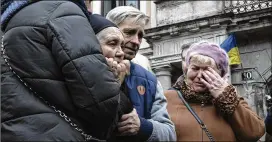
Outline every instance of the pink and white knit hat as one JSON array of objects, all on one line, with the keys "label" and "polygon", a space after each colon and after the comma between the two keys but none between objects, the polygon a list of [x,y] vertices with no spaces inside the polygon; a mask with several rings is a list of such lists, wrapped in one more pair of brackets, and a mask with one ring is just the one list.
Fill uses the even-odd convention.
[{"label": "pink and white knit hat", "polygon": [[214,59],[215,62],[219,70],[221,70],[221,75],[222,77],[228,73],[229,59],[229,58],[226,52],[218,45],[217,44],[206,41],[202,41],[195,43],[190,46],[187,52],[187,54],[185,58],[186,64],[186,66],[189,66],[189,62],[191,57],[194,55],[202,55],[210,57],[210,58]]}]

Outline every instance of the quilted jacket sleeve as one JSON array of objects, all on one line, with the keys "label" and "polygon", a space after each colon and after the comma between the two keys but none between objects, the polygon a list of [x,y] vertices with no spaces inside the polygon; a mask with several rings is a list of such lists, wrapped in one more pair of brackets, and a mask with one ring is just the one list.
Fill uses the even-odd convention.
[{"label": "quilted jacket sleeve", "polygon": [[116,123],[117,119],[117,113],[119,105],[119,99],[120,87],[113,74],[109,69],[103,56],[101,50],[99,43],[87,19],[81,10],[74,4],[70,2],[65,2],[58,6],[58,7],[51,15],[47,30],[48,34],[48,39],[52,41],[52,53],[59,67],[62,71],[66,85],[71,96],[74,104],[77,108],[78,116],[88,122],[87,126],[91,132],[100,138],[105,137],[109,131],[115,128],[109,127]]},{"label": "quilted jacket sleeve", "polygon": [[230,124],[235,132],[236,136],[239,141],[256,141],[261,138],[264,134],[265,132],[265,128],[264,121],[254,112],[251,109],[243,98],[239,98],[240,100],[235,112],[234,113],[231,117],[228,118]]}]

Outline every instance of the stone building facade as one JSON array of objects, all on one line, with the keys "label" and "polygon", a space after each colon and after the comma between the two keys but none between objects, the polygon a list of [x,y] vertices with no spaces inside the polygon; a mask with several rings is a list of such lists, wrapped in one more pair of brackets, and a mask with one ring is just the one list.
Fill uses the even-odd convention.
[{"label": "stone building facade", "polygon": [[155,0],[156,7],[155,18],[156,26],[152,28],[146,29],[146,39],[150,45],[149,47],[140,49],[140,53],[149,57],[152,67],[158,79],[162,84],[164,89],[168,89],[182,73],[181,66],[181,58],[180,54],[182,45],[190,42],[194,42],[202,40],[206,40],[220,44],[227,38],[229,33],[235,33],[242,63],[241,65],[230,67],[231,71],[231,76],[230,80],[232,84],[236,86],[240,94],[246,98],[254,110],[262,117],[266,116],[265,100],[264,96],[271,93],[272,83],[271,75],[272,69],[272,49],[272,1],[190,1],[186,0],[182,1],[169,1]]}]

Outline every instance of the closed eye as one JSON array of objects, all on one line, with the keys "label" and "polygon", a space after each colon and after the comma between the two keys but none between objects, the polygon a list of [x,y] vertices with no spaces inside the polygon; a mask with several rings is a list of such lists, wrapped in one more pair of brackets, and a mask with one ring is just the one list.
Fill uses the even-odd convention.
[{"label": "closed eye", "polygon": [[200,69],[199,67],[192,67],[191,69],[196,71]]},{"label": "closed eye", "polygon": [[117,41],[111,41],[107,43],[109,44],[107,45],[111,45],[116,46],[117,45]]}]

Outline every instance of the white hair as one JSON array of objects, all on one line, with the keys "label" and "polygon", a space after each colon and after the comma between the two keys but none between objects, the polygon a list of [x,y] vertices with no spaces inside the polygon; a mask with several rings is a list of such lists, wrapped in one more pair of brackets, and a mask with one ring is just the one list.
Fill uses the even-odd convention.
[{"label": "white hair", "polygon": [[99,41],[100,42],[105,40],[107,35],[111,34],[113,31],[115,33],[120,32],[121,34],[121,31],[116,27],[108,27],[104,29],[97,33],[96,36]]},{"label": "white hair", "polygon": [[117,25],[121,24],[122,22],[128,18],[134,18],[136,23],[141,22],[142,22],[146,25],[149,21],[149,17],[145,14],[136,8],[135,8],[131,6],[119,6],[109,11],[109,12],[106,16],[106,18]]}]

